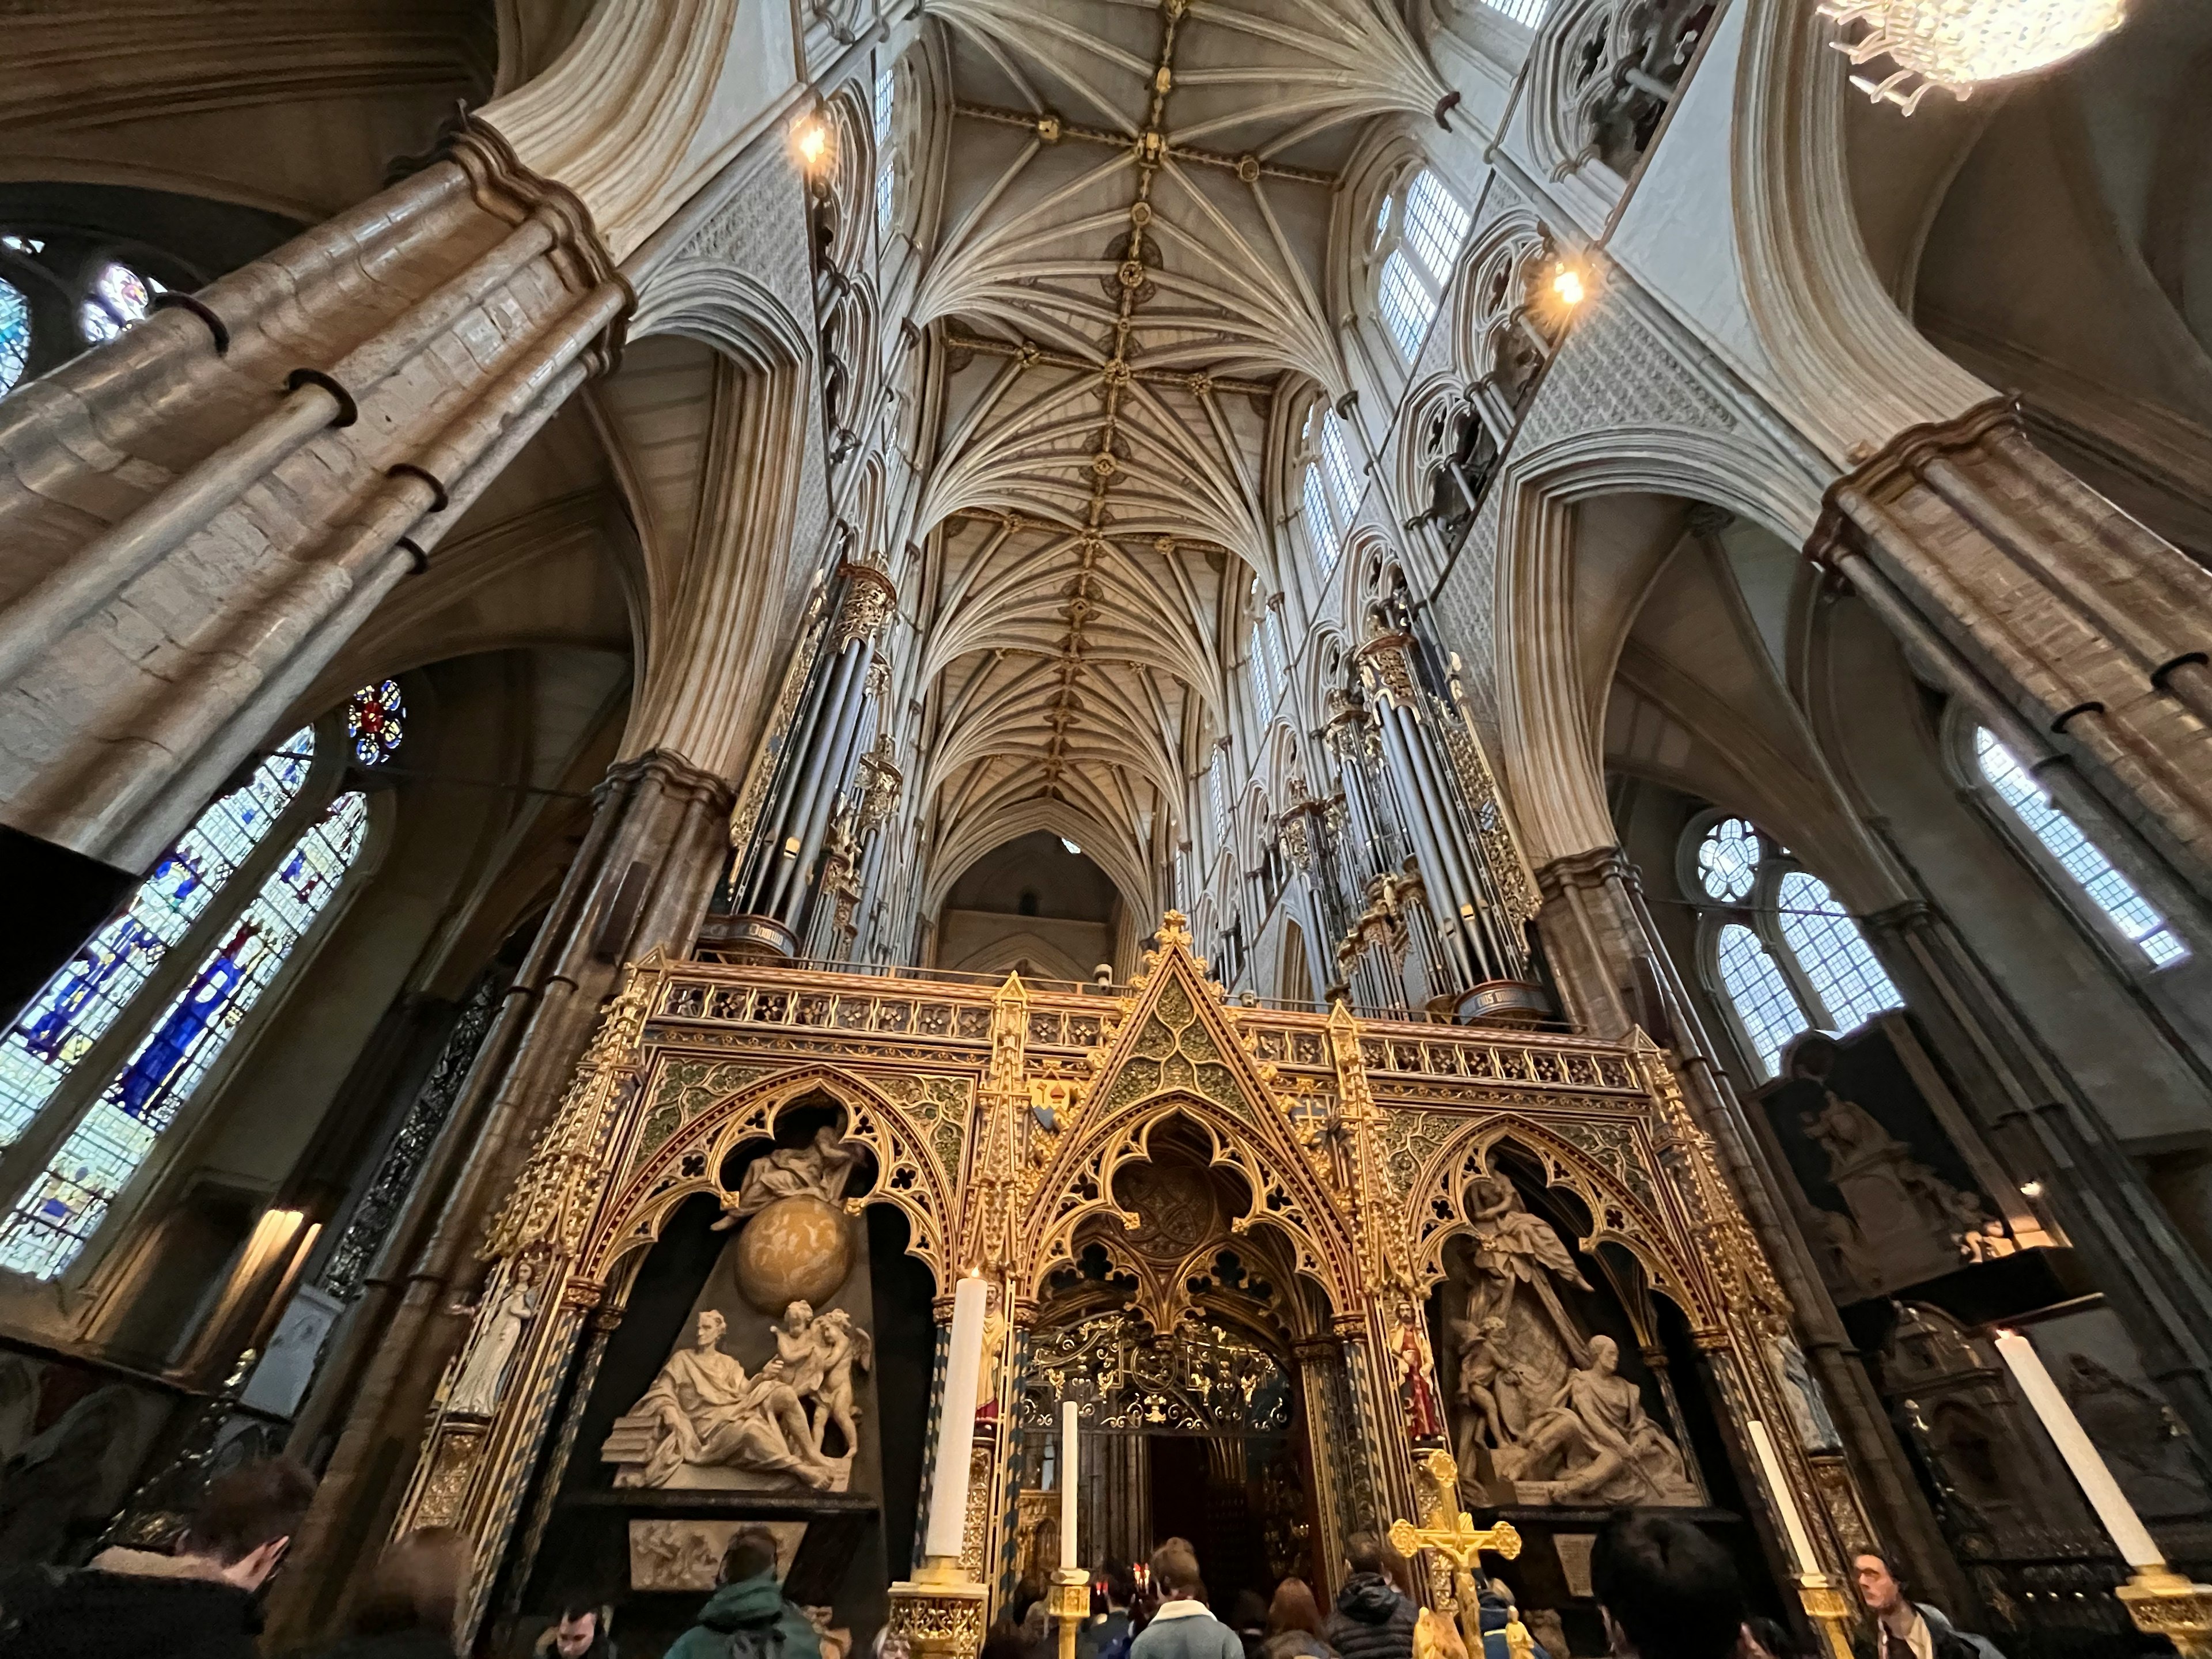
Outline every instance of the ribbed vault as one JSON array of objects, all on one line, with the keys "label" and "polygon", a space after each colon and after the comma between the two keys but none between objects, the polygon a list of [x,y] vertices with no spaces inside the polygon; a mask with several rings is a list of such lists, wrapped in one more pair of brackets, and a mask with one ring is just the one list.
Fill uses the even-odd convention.
[{"label": "ribbed vault", "polygon": [[1394,116],[1432,117],[1446,90],[1391,8],[1370,0],[926,0],[945,30],[953,98],[940,216],[909,315],[936,330],[943,367],[943,439],[921,502],[920,529],[938,531],[925,599],[924,672],[939,734],[925,781],[937,858],[996,843],[1046,800],[1125,867],[1157,871],[1177,837],[1186,781],[1223,722],[1224,635],[1253,572],[1274,569],[1277,514],[1263,481],[1270,410],[1285,388],[1343,390],[1347,380],[1328,309],[1329,226],[1336,178],[1368,122]]}]

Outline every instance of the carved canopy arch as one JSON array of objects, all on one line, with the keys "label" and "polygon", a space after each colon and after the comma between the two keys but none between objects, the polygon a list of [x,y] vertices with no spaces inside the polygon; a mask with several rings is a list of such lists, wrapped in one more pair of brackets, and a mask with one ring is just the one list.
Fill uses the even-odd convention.
[{"label": "carved canopy arch", "polygon": [[1169,1118],[1182,1117],[1194,1124],[1210,1141],[1209,1166],[1227,1165],[1243,1177],[1253,1195],[1250,1211],[1228,1221],[1232,1236],[1264,1223],[1278,1231],[1290,1250],[1291,1270],[1313,1280],[1338,1314],[1353,1310],[1363,1290],[1358,1258],[1341,1201],[1323,1173],[1326,1165],[1301,1143],[1272,1087],[1273,1066],[1255,1059],[1218,983],[1206,977],[1182,916],[1171,911],[1117,1026],[1091,1058],[1093,1075],[1079,1113],[1047,1158],[1030,1192],[1022,1234],[1030,1252],[1022,1282],[1033,1297],[1052,1268],[1073,1260],[1075,1232],[1090,1218],[1105,1216],[1133,1228],[1141,1219],[1113,1199],[1114,1176],[1127,1163],[1151,1160],[1150,1137]]},{"label": "carved canopy arch", "polygon": [[[731,1152],[747,1141],[771,1137],[784,1110],[811,1096],[828,1095],[846,1112],[845,1139],[866,1147],[872,1155],[876,1176],[866,1192],[847,1194],[847,1209],[854,1213],[871,1203],[890,1203],[906,1216],[909,1228],[908,1252],[924,1262],[941,1286],[947,1283],[945,1247],[952,1207],[950,1186],[958,1165],[974,1091],[968,1079],[896,1076],[867,1079],[818,1062],[750,1079],[692,1115],[683,1115],[684,1079],[659,1079],[661,1100],[646,1114],[636,1146],[580,1257],[578,1276],[610,1287],[629,1276],[682,1202],[700,1193],[732,1202],[737,1195],[720,1184],[718,1174]],[[690,1086],[714,1091],[724,1080],[709,1064]],[[891,1090],[914,1097],[904,1104],[890,1097]]]},{"label": "carved canopy arch", "polygon": [[1724,1322],[1713,1279],[1698,1263],[1681,1228],[1671,1224],[1657,1206],[1659,1192],[1632,1125],[1594,1125],[1586,1146],[1569,1139],[1553,1127],[1509,1113],[1475,1117],[1418,1163],[1407,1189],[1416,1279],[1425,1289],[1445,1277],[1444,1251],[1450,1240],[1473,1231],[1466,1195],[1474,1177],[1494,1173],[1490,1155],[1502,1143],[1510,1142],[1541,1165],[1547,1187],[1562,1187],[1581,1199],[1592,1218],[1592,1231],[1575,1243],[1587,1255],[1602,1243],[1616,1243],[1637,1260],[1652,1285],[1677,1304],[1700,1342],[1718,1334]]}]

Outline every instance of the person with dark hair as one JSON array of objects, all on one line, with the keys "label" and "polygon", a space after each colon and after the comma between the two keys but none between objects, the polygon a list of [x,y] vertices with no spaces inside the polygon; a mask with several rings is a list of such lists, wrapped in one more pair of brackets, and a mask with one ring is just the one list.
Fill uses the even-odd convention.
[{"label": "person with dark hair", "polygon": [[822,1659],[818,1633],[805,1612],[785,1598],[777,1572],[778,1545],[775,1534],[763,1525],[740,1526],[726,1547],[719,1574],[719,1587],[702,1608],[698,1621],[667,1650],[665,1659]]},{"label": "person with dark hair", "polygon": [[292,1460],[279,1458],[240,1466],[211,1481],[184,1534],[171,1555],[121,1547],[108,1547],[83,1569],[28,1568],[0,1583],[0,1653],[36,1654],[42,1659],[141,1659],[155,1653],[167,1659],[254,1659],[261,1622],[257,1594],[277,1569],[315,1494],[314,1477]]},{"label": "person with dark hair", "polygon": [[1094,1609],[1091,1619],[1078,1633],[1077,1659],[1125,1659],[1133,1638],[1130,1613],[1137,1594],[1134,1574],[1127,1564],[1111,1560],[1101,1566],[1094,1576]]},{"label": "person with dark hair", "polygon": [[1205,1589],[1194,1549],[1188,1540],[1176,1536],[1158,1546],[1150,1558],[1150,1586],[1162,1598],[1158,1611],[1131,1644],[1131,1659],[1244,1659],[1243,1644],[1234,1631],[1213,1617],[1205,1601]]},{"label": "person with dark hair", "polygon": [[450,1527],[413,1530],[386,1547],[376,1564],[368,1593],[349,1619],[349,1637],[325,1651],[327,1659],[454,1659],[456,1616],[471,1559],[467,1540]]},{"label": "person with dark hair", "polygon": [[1229,1622],[1238,1638],[1247,1659],[1260,1659],[1261,1650],[1269,1633],[1267,1626],[1268,1601],[1255,1589],[1248,1585],[1238,1591]]},{"label": "person with dark hair", "polygon": [[1945,1613],[1931,1605],[1914,1602],[1907,1599],[1905,1580],[1887,1551],[1862,1549],[1853,1558],[1854,1576],[1860,1597],[1875,1620],[1879,1659],[2004,1659],[2000,1650],[1984,1637],[1957,1630]]},{"label": "person with dark hair", "polygon": [[617,1650],[608,1632],[612,1609],[587,1595],[572,1595],[562,1604],[554,1620],[538,1638],[532,1650],[532,1659],[617,1659]]},{"label": "person with dark hair", "polygon": [[1413,1601],[1402,1593],[1388,1570],[1394,1554],[1376,1533],[1364,1531],[1352,1534],[1346,1541],[1346,1560],[1352,1571],[1341,1588],[1322,1633],[1324,1640],[1344,1659],[1412,1659],[1417,1610]]},{"label": "person with dark hair", "polygon": [[1728,1554],[1698,1527],[1653,1510],[1618,1512],[1599,1534],[1592,1552],[1591,1580],[1613,1654],[1620,1659],[1733,1659],[1742,1637],[1744,1597],[1738,1575]]}]

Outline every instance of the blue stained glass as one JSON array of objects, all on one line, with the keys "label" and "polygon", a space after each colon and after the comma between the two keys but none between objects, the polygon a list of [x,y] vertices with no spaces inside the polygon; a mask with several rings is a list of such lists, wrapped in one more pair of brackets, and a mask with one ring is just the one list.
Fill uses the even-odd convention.
[{"label": "blue stained glass", "polygon": [[176,945],[295,795],[307,776],[313,750],[312,729],[302,727],[261,764],[245,785],[212,804],[167,853],[119,915],[101,928],[33,999],[0,1043],[0,1146],[15,1141],[72,1069],[128,1006],[168,949]]},{"label": "blue stained glass", "polygon": [[365,797],[351,792],[339,797],[305,830],[221,943],[204,960],[191,982],[178,994],[59,1151],[46,1173],[21,1197],[0,1231],[0,1267],[49,1279],[68,1267],[198,1085],[342,881],[366,834]]},{"label": "blue stained glass", "polygon": [[30,320],[27,302],[22,292],[11,283],[0,280],[0,395],[10,390],[21,378],[27,365],[30,344]]}]

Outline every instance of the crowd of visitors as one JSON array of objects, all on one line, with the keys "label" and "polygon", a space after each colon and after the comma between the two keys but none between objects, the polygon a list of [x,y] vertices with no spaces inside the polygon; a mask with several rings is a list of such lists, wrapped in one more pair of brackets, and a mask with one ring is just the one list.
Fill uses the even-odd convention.
[{"label": "crowd of visitors", "polygon": [[[0,1659],[257,1659],[260,1592],[280,1570],[315,1491],[313,1479],[299,1465],[280,1458],[238,1468],[213,1481],[173,1553],[110,1547],[82,1568],[28,1567],[0,1579]],[[1077,1659],[1473,1659],[1457,1622],[1419,1606],[1409,1564],[1377,1535],[1360,1532],[1346,1540],[1342,1585],[1326,1612],[1306,1581],[1284,1577],[1269,1597],[1243,1592],[1225,1621],[1213,1612],[1194,1546],[1172,1537],[1152,1550],[1142,1583],[1131,1566],[1111,1563],[1094,1575],[1092,1612],[1076,1638]],[[1590,1582],[1613,1659],[1809,1659],[1785,1626],[1750,1612],[1733,1559],[1705,1530],[1672,1514],[1622,1510],[1595,1538]],[[425,1528],[399,1538],[384,1551],[341,1638],[317,1659],[453,1659],[459,1602],[471,1565],[465,1538],[449,1528]],[[748,1525],[730,1538],[714,1591],[665,1659],[825,1659],[816,1623],[783,1594],[774,1532]],[[1872,1623],[1869,1659],[2004,1659],[1986,1638],[1959,1631],[1940,1608],[1911,1600],[1893,1557],[1871,1548],[1854,1558],[1856,1588]],[[565,1603],[528,1641],[531,1659],[617,1659],[611,1606],[582,1598]],[[1027,1583],[987,1637],[980,1659],[1053,1659],[1056,1641],[1041,1588]],[[1520,1659],[1508,1637],[1516,1615],[1494,1581],[1478,1580],[1480,1659]],[[878,1636],[871,1659],[908,1659],[902,1638]],[[1552,1659],[1532,1642],[1531,1659]]]}]

